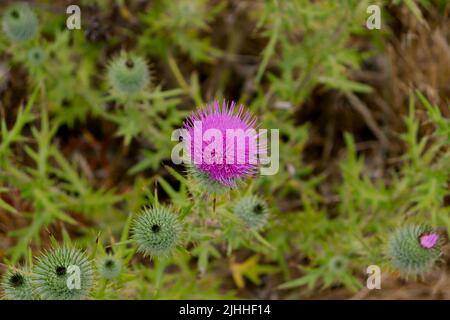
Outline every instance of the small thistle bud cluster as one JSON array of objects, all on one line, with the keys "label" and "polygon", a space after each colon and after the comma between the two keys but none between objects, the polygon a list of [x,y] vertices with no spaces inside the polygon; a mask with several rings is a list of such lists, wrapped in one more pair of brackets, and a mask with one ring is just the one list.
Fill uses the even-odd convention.
[{"label": "small thistle bud cluster", "polygon": [[108,67],[107,78],[112,90],[120,95],[128,96],[137,94],[146,88],[150,82],[150,73],[146,62],[143,58],[123,53],[111,61]]},{"label": "small thistle bud cluster", "polygon": [[162,207],[154,208],[147,208],[134,220],[133,227],[133,240],[137,243],[139,251],[148,256],[168,256],[179,243],[180,239],[181,225],[174,213],[172,213],[169,209]]},{"label": "small thistle bud cluster", "polygon": [[15,4],[7,8],[3,16],[2,21],[2,27],[4,32],[11,41],[18,42],[29,40],[33,38],[36,34],[38,30],[39,23],[37,17],[27,4]]},{"label": "small thistle bud cluster", "polygon": [[439,234],[433,231],[431,227],[424,225],[407,225],[396,230],[391,237],[389,243],[389,254],[393,266],[399,271],[407,275],[420,275],[430,270],[441,255],[441,243]]},{"label": "small thistle bud cluster", "polygon": [[33,289],[31,282],[30,273],[26,270],[11,269],[4,275],[2,283],[2,288],[3,294],[5,299],[10,300],[34,300]]},{"label": "small thistle bud cluster", "polygon": [[46,52],[40,47],[34,47],[30,49],[27,54],[27,59],[29,63],[33,66],[38,66],[42,64],[45,61],[46,57]]},{"label": "small thistle bud cluster", "polygon": [[97,269],[100,276],[101,277],[105,279],[110,280],[117,278],[120,274],[122,269],[122,264],[120,260],[115,258],[114,256],[108,256],[99,260],[97,265]]},{"label": "small thistle bud cluster", "polygon": [[269,213],[266,202],[258,197],[254,196],[248,196],[239,200],[236,204],[234,208],[234,213],[247,227],[252,229],[257,230],[261,229],[267,222],[268,217]]},{"label": "small thistle bud cluster", "polygon": [[40,257],[37,262],[33,271],[33,285],[40,298],[46,300],[78,300],[87,298],[93,286],[94,276],[93,265],[85,253],[77,249],[62,247],[58,247],[47,252]]}]

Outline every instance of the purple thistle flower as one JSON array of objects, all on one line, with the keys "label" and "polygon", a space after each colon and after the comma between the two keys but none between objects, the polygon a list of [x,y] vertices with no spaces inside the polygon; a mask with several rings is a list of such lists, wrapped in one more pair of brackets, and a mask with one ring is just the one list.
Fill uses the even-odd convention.
[{"label": "purple thistle flower", "polygon": [[212,105],[208,105],[204,108],[196,110],[187,120],[184,125],[187,130],[188,138],[185,142],[187,151],[194,169],[207,176],[208,180],[212,182],[217,182],[226,187],[234,187],[237,181],[254,174],[259,164],[258,153],[264,150],[261,145],[258,145],[258,135],[255,128],[256,122],[256,118],[251,114],[244,110],[243,104],[236,110],[234,101],[229,104],[225,102],[220,106],[219,102],[215,101]]},{"label": "purple thistle flower", "polygon": [[428,234],[423,234],[420,238],[420,243],[423,248],[430,249],[434,247],[438,241],[439,239],[439,235],[436,233],[430,233]]}]

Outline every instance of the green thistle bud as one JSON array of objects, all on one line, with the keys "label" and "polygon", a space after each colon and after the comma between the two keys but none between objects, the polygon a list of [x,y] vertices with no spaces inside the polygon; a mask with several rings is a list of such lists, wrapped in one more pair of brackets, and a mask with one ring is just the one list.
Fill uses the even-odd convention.
[{"label": "green thistle bud", "polygon": [[120,274],[122,269],[122,264],[120,260],[112,256],[108,256],[104,258],[99,260],[97,267],[100,276],[105,279],[109,280],[117,278]]},{"label": "green thistle bud", "polygon": [[121,95],[134,95],[145,89],[150,84],[150,75],[147,64],[143,58],[125,54],[121,54],[120,56],[113,59],[108,66],[108,80],[110,85],[114,92],[116,92]]},{"label": "green thistle bud", "polygon": [[328,262],[328,270],[333,274],[340,274],[344,272],[347,268],[348,264],[348,260],[345,257],[341,256],[333,256]]},{"label": "green thistle bud", "polygon": [[181,226],[176,216],[166,208],[159,207],[161,208],[147,208],[134,220],[133,229],[133,238],[136,242],[138,246],[138,250],[145,255],[154,256],[168,256],[178,244],[180,239]]},{"label": "green thistle bud", "polygon": [[422,274],[430,270],[441,255],[441,246],[439,236],[438,234],[432,231],[432,228],[425,225],[407,225],[396,230],[389,240],[389,254],[393,266],[399,271],[408,275],[417,275]]},{"label": "green thistle bud", "polygon": [[4,275],[2,283],[2,287],[4,294],[4,298],[8,300],[33,300],[34,296],[33,293],[33,289],[31,284],[31,280],[29,274],[26,270],[13,270],[11,269]]},{"label": "green thistle bud", "polygon": [[34,12],[30,9],[28,5],[24,4],[16,4],[7,8],[3,16],[2,20],[2,24],[3,30],[9,39],[16,42],[29,40],[33,38],[36,34],[38,30],[38,20]]},{"label": "green thistle bud", "polygon": [[38,66],[42,64],[45,60],[46,58],[46,54],[44,50],[42,48],[38,47],[34,47],[29,50],[27,56],[28,62],[33,66]]},{"label": "green thistle bud", "polygon": [[89,293],[92,288],[94,279],[93,267],[92,263],[87,256],[85,252],[72,248],[60,247],[47,252],[39,258],[35,266],[33,274],[33,284],[37,292],[42,299],[49,300],[77,300],[87,298]]},{"label": "green thistle bud", "polygon": [[222,194],[226,192],[229,192],[231,188],[217,181],[210,179],[207,173],[197,170],[194,165],[190,165],[187,170],[190,175],[195,182],[196,185],[198,185],[202,192],[206,192],[209,194]]},{"label": "green thistle bud", "polygon": [[261,229],[267,222],[269,212],[265,201],[255,196],[248,196],[243,198],[238,201],[234,208],[234,213],[239,219],[243,221],[245,225],[249,228],[257,230]]}]

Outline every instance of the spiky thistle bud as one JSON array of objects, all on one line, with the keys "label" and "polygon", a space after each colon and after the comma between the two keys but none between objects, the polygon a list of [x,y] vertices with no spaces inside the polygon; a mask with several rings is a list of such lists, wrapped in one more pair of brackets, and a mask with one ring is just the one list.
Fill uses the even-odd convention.
[{"label": "spiky thistle bud", "polygon": [[27,54],[27,59],[29,63],[33,66],[38,66],[42,64],[45,61],[46,57],[46,52],[40,47],[34,47],[30,49]]},{"label": "spiky thistle bud", "polygon": [[99,260],[97,265],[97,269],[100,276],[105,279],[109,280],[117,278],[120,274],[122,269],[122,265],[121,261],[113,256],[108,256]]},{"label": "spiky thistle bud", "polygon": [[136,242],[138,246],[138,250],[145,255],[152,256],[168,256],[179,243],[180,239],[181,225],[174,213],[173,213],[168,209],[163,207],[153,208],[147,208],[134,220],[133,227],[133,238]]},{"label": "spiky thistle bud", "polygon": [[331,257],[329,261],[328,262],[328,270],[333,274],[339,274],[344,273],[348,265],[348,261],[345,257],[338,255],[335,256]]},{"label": "spiky thistle bud", "polygon": [[6,9],[2,19],[2,24],[3,30],[7,36],[11,41],[17,42],[29,40],[33,38],[36,34],[38,30],[38,19],[34,13],[27,4],[21,3],[23,4],[18,4],[12,5]]},{"label": "spiky thistle bud", "polygon": [[122,53],[121,55],[112,59],[108,67],[107,78],[113,92],[123,96],[130,96],[138,93],[145,89],[150,84],[150,73],[146,62],[143,58],[129,54]]},{"label": "spiky thistle bud", "polygon": [[393,266],[399,271],[407,275],[420,275],[430,270],[441,255],[441,243],[439,234],[433,231],[431,227],[424,225],[407,225],[396,230],[391,237],[389,243],[389,254]]},{"label": "spiky thistle bud", "polygon": [[33,284],[40,298],[46,300],[78,300],[87,298],[93,286],[94,278],[93,266],[92,262],[84,252],[74,248],[59,247],[51,250],[43,254],[38,260],[33,271]]},{"label": "spiky thistle bud", "polygon": [[234,208],[234,214],[241,220],[242,220],[247,227],[252,229],[257,230],[261,229],[267,222],[268,217],[269,213],[266,202],[258,197],[254,196],[247,196],[240,199],[236,204]]},{"label": "spiky thistle bud", "polygon": [[26,270],[11,269],[3,276],[2,286],[3,294],[5,299],[10,300],[34,300],[33,288],[31,284],[30,272]]}]

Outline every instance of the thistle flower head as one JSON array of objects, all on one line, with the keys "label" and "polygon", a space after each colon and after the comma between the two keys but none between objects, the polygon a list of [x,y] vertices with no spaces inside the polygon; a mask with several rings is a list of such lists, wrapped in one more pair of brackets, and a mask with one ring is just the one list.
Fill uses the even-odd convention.
[{"label": "thistle flower head", "polygon": [[136,242],[138,246],[138,250],[145,255],[152,256],[168,256],[179,243],[180,239],[181,226],[176,216],[169,209],[162,207],[154,208],[147,208],[134,220],[133,227],[133,238]]},{"label": "thistle flower head", "polygon": [[438,234],[432,231],[430,227],[423,225],[407,225],[396,230],[391,237],[389,243],[389,256],[394,267],[399,271],[408,275],[420,275],[430,270],[441,254],[441,245]]},{"label": "thistle flower head", "polygon": [[2,26],[3,30],[7,36],[11,41],[17,42],[29,40],[33,38],[36,34],[38,30],[38,19],[34,13],[27,4],[23,3],[12,5],[6,9],[2,19]]},{"label": "thistle flower head", "polygon": [[29,273],[27,270],[22,270],[10,269],[3,277],[2,285],[1,285],[5,299],[10,300],[34,300],[33,290]]},{"label": "thistle flower head", "polygon": [[128,96],[137,94],[146,88],[150,82],[150,75],[146,61],[143,58],[129,54],[122,53],[122,54],[111,61],[108,67],[107,78],[112,90],[118,94]]},{"label": "thistle flower head", "polygon": [[439,236],[437,233],[431,232],[433,233],[427,233],[423,234],[420,238],[420,243],[422,247],[427,249],[431,249],[436,245],[439,240]]},{"label": "thistle flower head", "polygon": [[234,208],[234,213],[247,227],[252,229],[257,230],[261,229],[267,222],[268,217],[269,213],[266,202],[258,197],[254,196],[246,196],[248,197],[241,198],[236,204]]},{"label": "thistle flower head", "polygon": [[77,300],[87,298],[93,286],[94,278],[94,274],[92,261],[87,257],[86,253],[74,248],[58,247],[42,255],[38,260],[33,271],[33,284],[40,298],[46,300]]},{"label": "thistle flower head", "polygon": [[121,261],[113,256],[106,256],[98,261],[97,269],[100,276],[105,279],[109,280],[117,278],[120,274],[122,269],[122,265]]},{"label": "thistle flower head", "polygon": [[219,102],[215,101],[212,105],[208,105],[206,108],[198,110],[191,115],[185,123],[185,129],[187,129],[188,137],[185,142],[186,148],[194,170],[202,173],[205,177],[211,181],[219,183],[226,187],[235,187],[238,181],[255,173],[258,166],[258,152],[262,149],[258,145],[258,136],[255,129],[256,119],[249,112],[245,111],[242,105],[236,110],[234,101],[228,105],[225,101],[221,107]]}]

